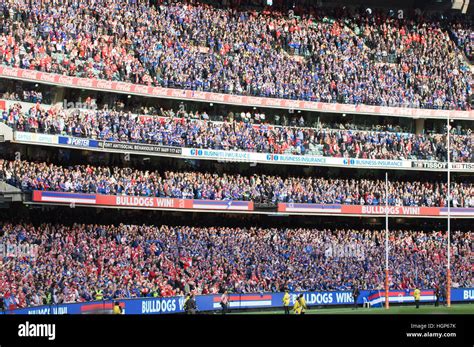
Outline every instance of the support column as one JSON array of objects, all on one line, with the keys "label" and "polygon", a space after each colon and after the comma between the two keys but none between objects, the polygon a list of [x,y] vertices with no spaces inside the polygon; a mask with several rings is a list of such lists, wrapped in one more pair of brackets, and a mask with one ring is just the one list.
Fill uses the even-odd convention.
[{"label": "support column", "polygon": [[417,135],[422,134],[424,129],[425,129],[425,119],[416,119],[416,127],[415,132]]},{"label": "support column", "polygon": [[52,101],[52,105],[55,105],[59,103],[62,105],[64,101],[65,89],[64,87],[56,87]]}]

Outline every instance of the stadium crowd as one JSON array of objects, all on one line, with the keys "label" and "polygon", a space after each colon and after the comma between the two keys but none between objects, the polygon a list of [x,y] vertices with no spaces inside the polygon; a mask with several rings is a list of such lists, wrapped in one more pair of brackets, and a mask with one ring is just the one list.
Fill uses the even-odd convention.
[{"label": "stadium crowd", "polygon": [[[188,292],[199,294],[217,293],[226,290],[239,293],[268,292],[282,291],[286,288],[292,291],[348,290],[356,283],[362,289],[382,289],[384,285],[384,231],[352,230],[287,229],[247,227],[243,228],[127,225],[75,225],[45,224],[40,225],[3,223],[0,227],[0,240],[4,243],[32,245],[31,252],[18,257],[7,254],[3,256],[3,266],[0,275],[0,291],[8,308],[97,300],[98,296],[104,299],[183,295]],[[441,232],[401,231],[391,231],[390,247],[391,288],[396,289],[433,286],[443,281],[446,265],[446,234]],[[472,287],[471,232],[452,232],[452,286]]]},{"label": "stadium crowd", "polygon": [[461,20],[457,23],[452,26],[451,31],[455,41],[459,47],[463,49],[466,56],[469,61],[474,62],[474,38],[473,23],[472,19],[470,20]]},{"label": "stadium crowd", "polygon": [[[108,167],[95,167],[90,165],[60,166],[52,164],[21,161],[6,161],[0,158],[0,179],[4,179],[8,183],[26,191],[39,190],[102,194],[195,199],[226,200],[242,200],[267,203],[292,202],[331,204],[374,205],[385,205],[385,184],[384,180],[323,178],[313,177],[294,177],[284,178],[276,176],[255,174],[247,177],[240,175],[209,173],[167,171],[163,173],[151,170],[142,171],[130,168]],[[446,184],[438,182],[434,183],[414,181],[390,181],[388,204],[394,206],[416,206],[439,207],[446,206]],[[453,198],[452,207],[474,207],[474,184],[452,182],[451,193]]]},{"label": "stadium crowd", "polygon": [[[447,160],[446,135],[440,134],[415,134],[394,132],[272,126],[268,124],[255,124],[237,120],[217,122],[180,117],[179,113],[163,110],[159,113],[169,117],[141,116],[127,112],[111,110],[86,110],[53,108],[46,110],[37,105],[24,112],[20,104],[14,104],[2,113],[2,121],[16,130],[55,134],[62,134],[111,141],[147,143],[169,146],[286,154],[360,158],[367,159],[384,159]],[[474,134],[470,131],[465,135],[458,135],[453,127],[451,138],[451,161],[464,162],[474,162],[473,140]]]},{"label": "stadium crowd", "polygon": [[29,90],[23,90],[19,92],[6,92],[1,95],[1,99],[20,101],[34,103],[40,103],[40,105],[43,101],[43,95],[41,91]]},{"label": "stadium crowd", "polygon": [[[0,63],[16,67],[89,78],[96,78],[176,88],[249,95],[341,103],[446,109],[471,109],[468,99],[471,92],[472,74],[448,32],[457,22],[450,23],[446,29],[437,18],[405,15],[403,19],[376,11],[352,13],[328,10],[308,11],[300,16],[274,11],[249,11],[180,2],[154,7],[148,5],[149,1],[76,0],[58,1],[33,0],[11,0],[0,3]],[[472,30],[468,29],[464,36],[470,37]]]}]

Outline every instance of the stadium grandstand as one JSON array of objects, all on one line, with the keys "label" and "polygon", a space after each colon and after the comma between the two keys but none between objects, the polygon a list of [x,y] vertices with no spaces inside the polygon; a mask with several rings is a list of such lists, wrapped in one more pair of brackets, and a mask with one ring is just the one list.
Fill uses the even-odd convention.
[{"label": "stadium grandstand", "polygon": [[473,61],[474,29],[470,1],[365,1],[245,0],[154,1],[142,0],[7,0],[0,3],[0,305],[0,314],[112,313],[116,302],[124,314],[222,313],[231,312],[283,313],[284,306],[291,306],[292,312],[350,310],[355,304],[369,312],[407,309],[419,304],[437,309],[473,313],[474,289],[473,277],[474,159]]}]

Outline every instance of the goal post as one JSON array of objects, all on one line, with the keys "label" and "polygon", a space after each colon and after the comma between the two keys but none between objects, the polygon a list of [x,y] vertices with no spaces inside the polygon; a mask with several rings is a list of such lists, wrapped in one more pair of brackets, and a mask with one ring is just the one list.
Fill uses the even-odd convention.
[{"label": "goal post", "polygon": [[389,239],[388,216],[389,209],[388,202],[388,191],[389,193],[388,184],[388,172],[386,172],[385,187],[385,217],[386,223],[385,238],[385,309],[389,309],[389,264],[388,260],[389,250]]},{"label": "goal post", "polygon": [[[451,240],[450,205],[451,192],[450,191],[450,174],[448,170],[448,194],[447,192],[448,197],[447,202],[448,206],[447,229],[447,260],[446,283],[446,301],[447,307],[451,307],[451,248],[450,246]],[[449,161],[448,164],[449,167]]]}]

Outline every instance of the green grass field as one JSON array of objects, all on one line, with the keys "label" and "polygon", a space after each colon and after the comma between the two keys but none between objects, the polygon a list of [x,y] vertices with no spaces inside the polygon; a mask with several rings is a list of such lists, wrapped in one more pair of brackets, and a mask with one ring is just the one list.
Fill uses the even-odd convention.
[{"label": "green grass field", "polygon": [[[349,307],[341,308],[311,308],[305,312],[308,314],[474,314],[474,304],[454,304],[450,308],[442,306],[438,307],[434,307],[434,305],[423,305],[418,309],[413,306],[392,306],[387,310],[384,308],[363,308],[359,307],[356,311]],[[278,310],[247,311],[243,312],[234,311],[230,314],[284,314],[283,309]]]}]

